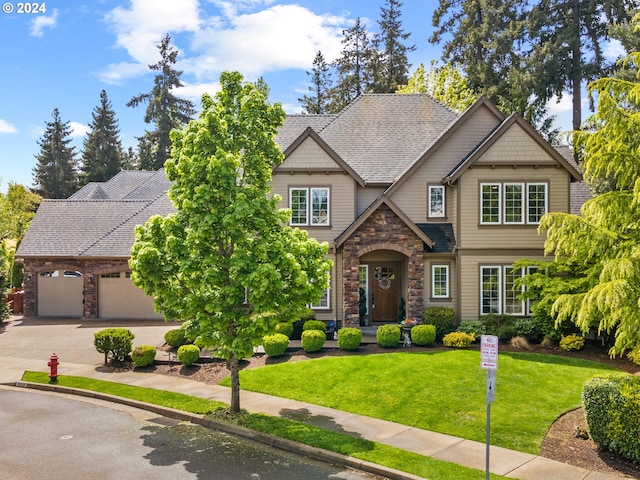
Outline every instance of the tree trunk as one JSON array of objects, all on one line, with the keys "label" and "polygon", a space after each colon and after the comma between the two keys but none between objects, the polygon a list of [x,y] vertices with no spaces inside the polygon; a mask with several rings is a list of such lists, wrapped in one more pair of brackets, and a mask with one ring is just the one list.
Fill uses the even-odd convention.
[{"label": "tree trunk", "polygon": [[229,361],[229,368],[231,375],[231,392],[230,413],[235,414],[240,412],[240,392],[239,369],[239,362],[238,358],[232,355]]}]

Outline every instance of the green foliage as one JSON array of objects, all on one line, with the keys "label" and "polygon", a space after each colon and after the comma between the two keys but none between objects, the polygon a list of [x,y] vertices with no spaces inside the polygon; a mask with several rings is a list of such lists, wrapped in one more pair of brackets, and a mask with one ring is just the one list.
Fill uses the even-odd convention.
[{"label": "green foliage", "polygon": [[559,343],[560,348],[566,351],[577,350],[575,351],[581,350],[584,346],[585,340],[583,336],[574,334],[570,334],[572,335],[563,336]]},{"label": "green foliage", "polygon": [[123,362],[132,349],[132,342],[135,336],[129,329],[123,328],[108,328],[94,333],[94,345],[97,351],[105,355],[105,365],[109,359],[113,362]]},{"label": "green foliage", "polygon": [[475,335],[462,332],[451,332],[444,336],[443,341],[444,346],[450,347],[465,348],[469,347],[475,340]]},{"label": "green foliage", "polygon": [[324,333],[326,332],[327,326],[323,321],[317,320],[308,320],[304,322],[303,327],[303,332],[305,331],[312,330],[316,330],[320,331]]},{"label": "green foliage", "polygon": [[179,347],[177,352],[178,360],[185,366],[191,366],[199,360],[200,356],[200,349],[197,345],[191,344],[186,344]]},{"label": "green foliage", "polygon": [[277,208],[281,198],[270,194],[272,170],[282,161],[283,155],[274,138],[285,117],[281,105],[267,102],[268,88],[261,82],[249,83],[238,73],[223,72],[220,78],[221,89],[214,98],[204,94],[201,115],[180,131],[174,129],[172,156],[165,164],[167,176],[172,183],[169,196],[177,211],[165,217],[155,216],[137,228],[130,260],[133,283],[155,298],[155,307],[171,319],[183,321],[188,337],[204,348],[211,348],[215,356],[228,360],[233,381],[231,411],[239,412],[238,360],[253,356],[253,349],[261,343],[264,336],[273,333],[276,323],[294,321],[308,311],[307,304],[319,301],[328,286],[331,261],[324,258],[329,246],[310,239],[306,230],[288,227],[290,212]]},{"label": "green foliage", "polygon": [[629,352],[627,354],[627,358],[635,364],[640,366],[640,344],[633,349]]},{"label": "green foliage", "polygon": [[272,335],[266,335],[263,339],[263,347],[266,354],[271,357],[277,357],[282,355],[286,350],[289,344],[289,337],[280,333],[276,333]]},{"label": "green foliage", "polygon": [[292,322],[280,322],[276,324],[275,328],[275,332],[278,333],[282,334],[288,337],[289,338],[291,338],[294,332],[294,326]]},{"label": "green foliage", "polygon": [[[9,182],[6,194],[0,193],[0,242],[4,239],[13,239],[17,241],[21,240],[25,233],[41,201],[41,197],[37,194],[33,193],[24,186],[13,182]],[[8,250],[15,250],[15,244],[10,247],[7,245]],[[13,256],[11,256],[11,263],[13,263]],[[21,285],[13,283],[12,285],[17,286]]]},{"label": "green foliage", "polygon": [[425,309],[423,313],[423,319],[425,324],[435,325],[436,329],[436,341],[442,341],[442,338],[447,334],[454,331],[455,329],[456,314],[454,308],[443,306],[432,306]]},{"label": "green foliage", "polygon": [[149,345],[142,345],[135,347],[131,353],[131,360],[135,363],[137,367],[145,367],[149,365],[153,364],[156,354],[156,347]]},{"label": "green foliage", "polygon": [[323,346],[326,340],[326,334],[319,330],[307,330],[303,331],[301,339],[302,345],[303,350],[308,353],[318,352]]},{"label": "green foliage", "polygon": [[486,329],[486,333],[489,335],[494,335],[499,337],[500,341],[507,342],[517,335],[516,325],[515,323],[517,318],[509,315],[494,314],[490,314],[482,317],[484,321]]},{"label": "green foliage", "polygon": [[640,398],[640,377],[627,374],[612,374],[595,377],[585,383],[582,393],[582,400],[590,436],[599,448],[616,453],[633,462],[640,462]]},{"label": "green foliage", "polygon": [[397,325],[390,324],[386,324],[378,327],[376,331],[376,338],[378,345],[388,348],[397,348],[401,337],[401,328]]},{"label": "green foliage", "polygon": [[338,347],[344,350],[352,351],[357,349],[361,345],[362,339],[362,332],[360,329],[352,327],[346,327],[338,330],[338,337],[337,341]]},{"label": "green foliage", "polygon": [[415,325],[411,330],[411,342],[419,346],[429,346],[434,344],[436,340],[436,327],[433,325]]},{"label": "green foliage", "polygon": [[303,109],[303,112],[307,114],[322,114],[329,113],[329,107],[331,92],[331,77],[330,66],[326,61],[321,51],[318,51],[314,59],[311,72],[306,72],[311,78],[311,83],[308,88],[312,95],[305,95],[298,100]]},{"label": "green foliage", "polygon": [[184,329],[181,328],[169,330],[165,333],[164,337],[165,341],[170,347],[174,348],[178,348],[183,345],[190,343],[186,337],[186,333]]},{"label": "green foliage", "polygon": [[484,322],[480,320],[463,320],[457,328],[456,331],[471,334],[473,334],[476,339],[480,339],[481,336],[486,334],[487,330],[486,326]]},{"label": "green foliage", "polygon": [[514,325],[515,329],[515,335],[526,338],[529,341],[537,340],[543,336],[542,328],[540,324],[536,318],[530,317],[525,318],[519,318],[515,319]]}]

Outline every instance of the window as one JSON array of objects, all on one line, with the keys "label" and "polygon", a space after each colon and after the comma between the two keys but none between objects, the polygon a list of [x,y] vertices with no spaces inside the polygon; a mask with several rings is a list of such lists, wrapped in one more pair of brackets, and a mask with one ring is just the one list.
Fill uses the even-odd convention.
[{"label": "window", "polygon": [[449,297],[449,265],[432,265],[432,298],[445,298]]},{"label": "window", "polygon": [[330,309],[330,289],[328,288],[326,289],[325,289],[323,297],[316,304],[312,304],[311,307],[313,309],[319,310],[326,309]]},{"label": "window", "polygon": [[100,278],[120,278],[120,272],[113,272],[115,273],[111,273],[101,274]]},{"label": "window", "polygon": [[539,223],[542,216],[547,213],[547,183],[533,183],[527,185],[527,197],[528,223],[536,224]]},{"label": "window", "polygon": [[297,226],[316,225],[329,225],[329,216],[330,212],[329,207],[329,188],[290,188],[290,207],[292,211],[291,221],[291,225]]},{"label": "window", "polygon": [[510,224],[538,224],[542,216],[547,213],[548,208],[547,193],[548,187],[547,183],[480,183],[481,200],[480,223],[485,225]]},{"label": "window", "polygon": [[434,185],[428,187],[429,202],[429,206],[428,217],[445,217],[445,187],[441,185]]},{"label": "window", "polygon": [[494,313],[499,314],[516,315],[521,316],[530,313],[528,302],[519,298],[524,291],[524,287],[516,287],[516,280],[524,277],[525,269],[515,269],[510,265],[505,266],[481,266],[481,300],[480,311],[482,315]]}]

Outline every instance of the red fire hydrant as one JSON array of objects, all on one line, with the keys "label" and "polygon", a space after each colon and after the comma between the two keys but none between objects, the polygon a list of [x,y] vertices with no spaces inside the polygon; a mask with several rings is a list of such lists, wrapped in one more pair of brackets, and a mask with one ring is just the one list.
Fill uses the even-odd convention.
[{"label": "red fire hydrant", "polygon": [[58,375],[57,368],[59,364],[58,360],[58,356],[54,353],[50,356],[50,360],[47,364],[50,368],[50,372],[49,376],[51,381],[53,382],[57,382]]}]

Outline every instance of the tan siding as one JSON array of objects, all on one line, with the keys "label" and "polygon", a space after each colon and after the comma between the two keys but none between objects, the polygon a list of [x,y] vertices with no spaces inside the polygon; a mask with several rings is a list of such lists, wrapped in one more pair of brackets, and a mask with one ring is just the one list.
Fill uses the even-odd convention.
[{"label": "tan siding", "polygon": [[355,182],[351,176],[343,173],[334,173],[330,174],[320,173],[280,173],[276,171],[272,179],[273,192],[282,196],[281,207],[289,209],[289,187],[330,187],[330,227],[310,227],[306,228],[311,236],[320,241],[326,241],[330,243],[354,221],[355,205]]},{"label": "tan siding", "polygon": [[511,167],[475,167],[466,171],[457,183],[460,189],[459,232],[457,239],[458,248],[543,248],[544,236],[537,234],[537,225],[480,225],[480,184],[486,182],[548,182],[548,205],[549,211],[569,211],[569,175],[564,169],[552,167],[544,167],[536,168],[529,166],[523,166],[515,169]]},{"label": "tan siding", "polygon": [[357,198],[356,203],[357,201],[356,209],[357,207],[357,216],[359,216],[385,191],[385,187],[362,187],[358,186],[356,194]]},{"label": "tan siding", "polygon": [[[424,297],[423,299],[425,308],[432,306],[447,306],[456,309],[458,294],[457,268],[455,258],[443,258],[425,257],[424,285]],[[431,297],[432,283],[432,265],[449,265],[449,299],[439,298],[435,299]]]},{"label": "tan siding", "polygon": [[541,147],[520,125],[515,124],[511,128],[500,137],[482,157],[476,161],[475,165],[505,164],[509,164],[525,162],[530,164],[534,163],[551,165],[555,165],[556,161],[552,158]]},{"label": "tan siding", "polygon": [[313,169],[328,168],[330,169],[341,168],[313,139],[307,137],[296,150],[291,153],[284,162],[280,165],[279,169],[290,169],[288,168],[299,169],[304,168],[308,169],[313,168]]}]

